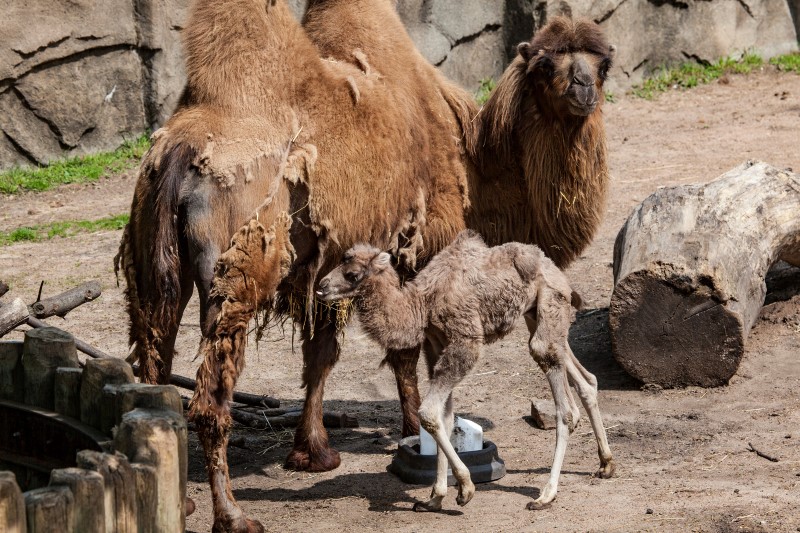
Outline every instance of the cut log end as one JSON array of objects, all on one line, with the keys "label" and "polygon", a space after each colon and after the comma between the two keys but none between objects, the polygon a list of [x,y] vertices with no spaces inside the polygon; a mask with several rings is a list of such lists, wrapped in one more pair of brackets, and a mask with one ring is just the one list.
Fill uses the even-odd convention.
[{"label": "cut log end", "polygon": [[703,386],[702,387],[724,386],[735,373],[743,354],[746,333],[740,316],[715,299],[703,285],[693,290],[686,285],[677,287],[665,280],[652,277],[646,271],[630,275],[618,284],[612,297],[609,315],[612,343],[615,358],[632,376],[646,383],[655,383],[664,387]]}]

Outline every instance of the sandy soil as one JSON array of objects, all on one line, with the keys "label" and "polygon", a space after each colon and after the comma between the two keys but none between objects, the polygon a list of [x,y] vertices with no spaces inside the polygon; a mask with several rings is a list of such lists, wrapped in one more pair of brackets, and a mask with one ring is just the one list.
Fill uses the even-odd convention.
[{"label": "sandy soil", "polygon": [[[670,92],[651,102],[623,97],[605,108],[613,181],[606,219],[593,246],[567,272],[587,303],[570,335],[577,355],[600,379],[600,404],[619,469],[613,480],[595,480],[596,448],[586,419],[571,438],[557,499],[548,511],[527,512],[524,505],[538,494],[548,475],[555,434],[531,428],[522,417],[529,413],[529,398],[550,396],[544,377],[527,354],[525,326],[486,350],[473,373],[456,389],[456,413],[480,422],[504,459],[509,474],[497,482],[481,485],[469,506],[458,508],[452,488],[442,514],[411,513],[412,502],[428,497],[429,487],[405,485],[386,471],[399,437],[400,416],[393,378],[388,369],[377,369],[382,353],[354,324],[348,331],[342,357],[327,384],[325,408],[358,416],[361,428],[331,431],[331,442],[342,454],[342,466],[334,472],[307,475],[285,471],[281,464],[290,447],[292,433],[235,429],[234,434],[245,436],[248,449],[229,449],[234,494],[248,514],[262,521],[269,531],[459,531],[800,531],[800,280],[798,275],[781,294],[771,295],[749,339],[746,356],[729,386],[716,389],[644,390],[613,362],[605,319],[612,286],[611,261],[614,236],[633,207],[659,186],[708,181],[747,159],[762,159],[776,166],[800,169],[800,76],[769,70],[684,92]],[[100,279],[105,293],[98,301],[75,310],[65,321],[51,320],[84,340],[122,358],[126,353],[126,319],[111,265],[120,234],[111,232],[0,248],[0,278],[12,284],[11,296],[33,301],[41,279],[47,280],[45,294],[54,294],[87,279]],[[108,216],[127,210],[135,180],[118,176],[95,185],[63,187],[53,192],[0,198],[0,229],[55,220]],[[248,366],[240,382],[240,390],[274,395],[286,406],[299,405],[304,395],[300,387],[301,356],[289,329],[272,331],[269,339],[248,348]],[[208,532],[211,525],[211,504],[199,447],[191,436],[189,492],[199,508],[187,521],[191,531]],[[186,314],[178,343],[177,372],[192,376],[199,362],[192,360],[199,336],[195,303]],[[748,442],[780,458],[775,464],[747,451]]]}]

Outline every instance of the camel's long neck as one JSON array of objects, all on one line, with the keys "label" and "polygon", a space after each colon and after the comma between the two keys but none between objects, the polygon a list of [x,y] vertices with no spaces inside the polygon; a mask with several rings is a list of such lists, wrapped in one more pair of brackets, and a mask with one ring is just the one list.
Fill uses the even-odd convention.
[{"label": "camel's long neck", "polygon": [[414,285],[410,283],[401,288],[398,275],[394,270],[388,269],[384,272],[369,277],[362,282],[356,302],[361,324],[370,336],[384,347],[394,349],[405,349],[420,345],[424,338],[424,329],[427,324],[427,317],[421,296]]},{"label": "camel's long neck", "polygon": [[608,182],[605,136],[600,110],[585,119],[570,118],[565,121],[542,115],[538,104],[531,95],[519,102],[515,120],[507,123],[494,145],[486,135],[486,124],[492,117],[482,117],[481,133],[475,150],[479,152],[474,159],[478,170],[470,184],[471,207],[467,222],[469,227],[481,233],[490,245],[513,241],[537,244],[560,267],[566,266],[589,244],[602,217]]},{"label": "camel's long neck", "polygon": [[285,97],[305,85],[303,81],[319,75],[321,62],[314,47],[291,12],[285,0],[196,0],[190,15],[184,37],[185,43],[188,93],[197,103],[207,103],[221,108],[248,109],[258,108]]}]

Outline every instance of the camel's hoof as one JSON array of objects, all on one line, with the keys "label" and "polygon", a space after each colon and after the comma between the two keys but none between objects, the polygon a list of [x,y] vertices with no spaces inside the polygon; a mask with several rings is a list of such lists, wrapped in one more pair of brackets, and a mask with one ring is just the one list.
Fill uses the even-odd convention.
[{"label": "camel's hoof", "polygon": [[459,493],[457,496],[456,501],[458,505],[463,507],[469,503],[474,495],[474,490],[467,493]]},{"label": "camel's hoof", "polygon": [[602,465],[600,469],[597,471],[596,476],[603,479],[608,479],[614,476],[616,469],[616,465],[613,460],[609,460],[606,464]]},{"label": "camel's hoof", "polygon": [[236,520],[226,520],[217,518],[212,528],[212,533],[265,533],[265,530],[261,523],[256,520],[254,520],[243,518]]},{"label": "camel's hoof", "polygon": [[319,472],[323,472],[333,470],[339,466],[341,461],[339,453],[333,448],[327,447],[316,451],[313,454],[306,450],[302,449],[293,449],[287,457],[285,464],[285,468],[296,471]]},{"label": "camel's hoof", "polygon": [[526,507],[527,510],[541,510],[550,508],[552,506],[552,502],[542,503],[535,500],[528,503]]},{"label": "camel's hoof", "polygon": [[196,507],[195,503],[192,498],[187,497],[185,503],[185,516],[188,516],[195,512]]},{"label": "camel's hoof", "polygon": [[475,493],[475,489],[474,484],[470,483],[469,487],[466,487],[459,485],[459,489],[456,501],[459,506],[464,506],[471,501]]},{"label": "camel's hoof", "polygon": [[413,507],[413,512],[436,512],[441,511],[441,507],[442,508],[440,503],[436,504],[432,504],[429,502],[416,502]]}]

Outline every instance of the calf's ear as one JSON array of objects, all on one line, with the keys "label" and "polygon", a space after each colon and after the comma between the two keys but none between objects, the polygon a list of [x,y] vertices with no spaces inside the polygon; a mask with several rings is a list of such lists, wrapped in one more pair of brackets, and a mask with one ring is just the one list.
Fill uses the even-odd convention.
[{"label": "calf's ear", "polygon": [[373,262],[376,267],[382,268],[386,268],[391,266],[391,255],[386,252],[382,252],[377,255]]}]

